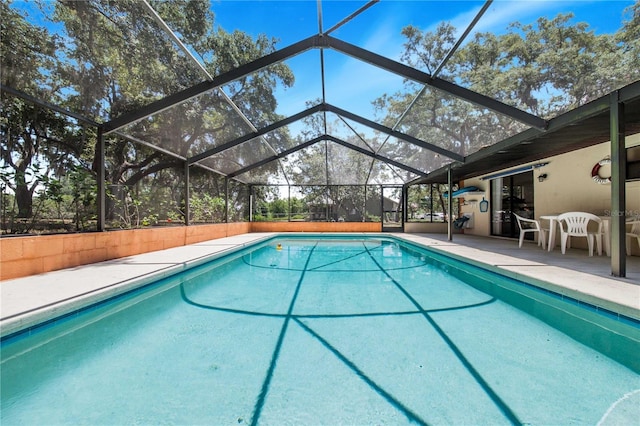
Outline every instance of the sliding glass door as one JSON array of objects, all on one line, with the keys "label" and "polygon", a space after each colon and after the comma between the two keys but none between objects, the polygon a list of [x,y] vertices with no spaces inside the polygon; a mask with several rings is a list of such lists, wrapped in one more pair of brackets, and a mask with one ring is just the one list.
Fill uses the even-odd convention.
[{"label": "sliding glass door", "polygon": [[[533,171],[497,178],[491,180],[491,201],[492,211],[491,234],[496,236],[513,237],[519,237],[519,230],[513,214],[514,213],[526,218],[534,218],[534,198]],[[534,233],[527,233],[528,239],[532,239]]]}]

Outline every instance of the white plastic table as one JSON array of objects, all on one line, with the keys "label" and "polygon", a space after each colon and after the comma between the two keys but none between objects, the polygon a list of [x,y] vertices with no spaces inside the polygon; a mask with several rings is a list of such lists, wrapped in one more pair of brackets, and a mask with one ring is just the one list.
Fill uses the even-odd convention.
[{"label": "white plastic table", "polygon": [[[554,249],[555,245],[555,241],[556,229],[558,226],[558,215],[544,215],[539,217],[541,219],[548,220],[550,224],[549,232],[548,251],[550,252]],[[606,216],[599,216],[602,221],[603,229],[603,243],[605,252],[607,256],[610,256],[610,236],[609,227],[610,217]]]},{"label": "white plastic table", "polygon": [[555,246],[555,238],[556,230],[558,223],[558,215],[544,215],[539,217],[541,218],[539,219],[548,220],[550,224],[549,232],[548,247],[547,251],[551,252]]}]

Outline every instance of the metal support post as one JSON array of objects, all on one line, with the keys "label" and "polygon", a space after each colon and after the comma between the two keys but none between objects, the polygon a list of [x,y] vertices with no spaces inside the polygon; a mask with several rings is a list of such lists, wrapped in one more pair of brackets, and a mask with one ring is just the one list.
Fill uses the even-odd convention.
[{"label": "metal support post", "polygon": [[224,218],[225,218],[224,222],[227,223],[229,222],[228,218],[229,208],[229,202],[228,204],[229,198],[229,180],[226,176],[225,179],[225,209]]},{"label": "metal support post", "polygon": [[402,190],[402,202],[403,200],[402,207],[403,211],[402,212],[402,222],[403,228],[404,230],[404,225],[407,221],[408,193],[408,186],[404,184],[403,183]]},{"label": "metal support post", "polygon": [[288,190],[288,220],[290,223],[291,219],[291,189],[290,185],[287,186]]},{"label": "metal support post", "polygon": [[254,206],[253,208],[254,200],[254,187],[253,185],[249,185],[249,222],[253,222],[253,214]]},{"label": "metal support post", "polygon": [[453,236],[453,214],[452,209],[453,205],[452,172],[451,165],[449,165],[447,172],[448,191],[447,204],[447,209],[448,223],[447,228],[448,240],[452,242]]},{"label": "metal support post", "polygon": [[367,208],[367,186],[365,183],[364,187],[364,191],[363,208],[362,213],[363,211],[362,218],[362,222],[366,222]]},{"label": "metal support post", "polygon": [[625,224],[626,214],[626,190],[625,186],[627,161],[626,157],[625,136],[624,104],[619,101],[619,91],[610,94],[610,129],[611,151],[611,209],[610,216],[611,258],[612,276],[625,277],[626,273]]},{"label": "metal support post", "polygon": [[96,180],[97,186],[97,231],[101,232],[105,230],[106,218],[106,190],[105,179],[106,175],[105,166],[105,146],[102,126],[99,125],[97,135],[97,156],[96,160],[97,172]]},{"label": "metal support post", "polygon": [[185,160],[184,165],[184,176],[185,180],[184,197],[184,222],[186,226],[190,226],[190,177],[189,162]]},{"label": "metal support post", "polygon": [[325,221],[328,222],[330,221],[330,215],[329,196],[329,189],[328,185],[325,185]]}]

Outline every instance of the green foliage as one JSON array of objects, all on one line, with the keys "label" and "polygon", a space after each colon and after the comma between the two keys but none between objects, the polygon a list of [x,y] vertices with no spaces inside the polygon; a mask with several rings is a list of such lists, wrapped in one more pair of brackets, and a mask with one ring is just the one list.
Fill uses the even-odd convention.
[{"label": "green foliage", "polygon": [[4,233],[63,232],[89,230],[95,225],[96,211],[96,194],[97,190],[93,175],[81,166],[77,165],[59,178],[44,175],[39,172],[34,174],[39,183],[33,202],[33,208],[31,217],[23,218],[19,216],[17,202],[15,195],[3,192],[2,221],[2,228]]},{"label": "green foliage", "polygon": [[184,183],[176,170],[165,169],[143,179],[135,185],[110,185],[107,192],[108,198],[107,209],[108,227],[121,228],[134,228],[179,222],[184,219],[183,192]]},{"label": "green foliage", "polygon": [[291,209],[291,213],[294,215],[305,212],[306,208],[306,204],[303,199],[302,199],[295,197],[291,197],[290,202]]},{"label": "green foliage", "polygon": [[97,186],[93,175],[87,170],[77,165],[69,174],[71,189],[71,202],[74,207],[75,213],[75,221],[77,230],[87,229],[88,220],[95,219],[97,215],[96,207],[97,193]]},{"label": "green foliage", "polygon": [[193,222],[217,223],[224,222],[225,202],[224,198],[207,194],[204,194],[199,196],[192,196],[190,199],[190,204],[192,219]]},{"label": "green foliage", "polygon": [[375,215],[367,214],[366,219],[367,222],[380,222],[381,220],[381,216]]},{"label": "green foliage", "polygon": [[[38,98],[102,123],[201,82],[205,77],[157,25],[138,0],[62,2],[35,0],[26,8],[19,2],[1,2],[2,84],[31,94]],[[76,224],[79,228],[89,218],[80,208],[92,204],[91,195],[74,194],[70,200],[61,191],[65,175],[72,174],[75,164],[96,172],[96,129],[84,129],[72,120],[9,96],[3,97],[2,110],[1,178],[14,194],[13,202],[17,207],[16,217],[40,221],[42,214],[69,220],[64,204],[76,204]],[[274,89],[292,85],[295,78],[285,63],[278,63],[226,86],[226,95],[216,90],[129,126],[126,133],[180,155],[203,151],[252,130],[228,105],[228,95],[256,126],[276,121]],[[183,161],[112,134],[106,137],[107,184],[121,189],[110,193],[107,202],[108,226],[123,227],[147,226],[167,220],[183,220],[184,210],[179,180],[166,180],[163,171],[184,168]],[[199,0],[152,1],[150,4],[193,50],[199,53],[210,75],[217,75],[273,52],[277,41],[263,35],[253,36],[237,31],[229,33],[215,25],[210,1]],[[248,204],[242,190],[230,185],[229,219],[242,220],[247,217]],[[224,215],[217,204],[203,198],[195,208],[204,220],[222,221]],[[248,155],[262,155],[256,147],[245,147]],[[277,164],[263,167],[265,174],[272,172]],[[26,9],[39,17],[29,22]],[[149,181],[166,189],[148,188]],[[86,181],[78,179],[75,187],[82,188]],[[208,179],[219,180],[214,174],[208,172]],[[287,133],[282,130],[278,136],[287,139]]]},{"label": "green foliage", "polygon": [[[454,82],[479,93],[545,118],[550,118],[581,105],[640,78],[640,16],[640,2],[636,2],[627,12],[623,27],[614,35],[597,35],[586,23],[574,22],[572,14],[561,14],[552,19],[540,18],[533,24],[513,22],[504,34],[478,33],[458,50],[441,71],[438,77]],[[391,127],[413,101],[414,106],[402,121],[401,127],[404,132],[427,141],[437,141],[437,145],[455,153],[467,155],[525,129],[525,125],[487,110],[481,110],[468,103],[433,89],[418,87],[407,81],[408,93],[386,94],[375,101],[374,106],[386,114],[385,123]],[[406,39],[402,60],[412,66],[434,72],[454,43],[456,31],[448,22],[431,31],[423,31],[411,25],[403,29]],[[433,155],[422,161],[422,168],[433,170],[444,165],[443,159]],[[419,154],[420,149],[408,146],[395,154],[404,159]]]},{"label": "green foliage", "polygon": [[253,216],[253,220],[257,222],[263,222],[268,221],[266,217],[261,214],[256,214]]},{"label": "green foliage", "polygon": [[63,194],[63,185],[61,181],[55,178],[45,177],[42,182],[42,184],[45,188],[43,195],[45,197],[50,201],[55,204],[59,219],[62,219],[62,215],[61,210],[64,199]]},{"label": "green foliage", "polygon": [[[255,221],[275,221],[302,220],[306,218],[306,204],[305,200],[294,197],[290,199],[284,198],[277,198],[270,200],[264,198],[260,199],[256,197],[253,219]],[[273,196],[274,191],[260,191],[262,196]]]},{"label": "green foliage", "polygon": [[[408,188],[407,216],[409,221],[422,222],[443,222],[447,211],[447,199],[442,195],[448,190],[446,185],[440,185],[434,184],[432,185],[414,185]],[[459,200],[454,198],[453,203],[453,210],[457,212]]]},{"label": "green foliage", "polygon": [[142,226],[147,227],[152,225],[156,225],[158,222],[159,215],[155,214],[150,214],[148,215],[143,217],[141,221]]}]

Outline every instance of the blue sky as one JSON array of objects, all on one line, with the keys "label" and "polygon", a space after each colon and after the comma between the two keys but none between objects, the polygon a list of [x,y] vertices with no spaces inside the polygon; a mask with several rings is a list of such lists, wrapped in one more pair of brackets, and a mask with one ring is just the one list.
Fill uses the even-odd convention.
[{"label": "blue sky", "polygon": [[[381,0],[361,13],[331,34],[335,37],[393,59],[400,60],[404,41],[401,29],[410,24],[426,31],[434,30],[441,21],[450,22],[462,32],[484,4],[484,0]],[[316,0],[212,0],[212,8],[215,15],[215,24],[227,31],[240,30],[255,36],[265,34],[279,40],[277,47],[282,48],[319,32],[319,8]],[[559,13],[575,13],[574,21],[587,22],[596,33],[613,33],[620,27],[624,8],[633,4],[634,0],[581,0],[561,1],[539,0],[496,0],[475,27],[476,31],[504,32],[511,22],[533,23],[540,15],[552,19]],[[330,50],[324,53],[327,102],[371,119],[375,118],[371,102],[386,93],[390,94],[402,89],[402,78]],[[296,76],[295,86],[286,90],[279,88],[277,92],[278,113],[287,116],[305,109],[305,102],[321,98],[320,54],[317,48],[286,61]],[[368,3],[364,0],[322,0],[321,7],[322,30],[327,30]],[[29,12],[36,21],[44,22],[40,13],[32,1],[14,0],[14,4]],[[48,23],[49,29],[54,29],[54,24]]]},{"label": "blue sky", "polygon": [[[345,39],[355,35],[374,44],[401,40],[399,30],[410,23],[428,31],[442,21],[449,21],[461,29],[466,26],[485,2],[474,0],[381,0],[344,26],[336,35]],[[283,46],[287,45],[318,32],[318,8],[316,0],[213,0],[213,10],[216,15],[216,24],[228,30],[239,29],[254,35],[261,33],[277,37]],[[563,1],[541,0],[495,0],[477,27],[481,31],[491,30],[499,32],[510,22],[517,21],[528,23],[540,16],[552,17],[559,13],[574,12],[577,21],[587,21],[598,33],[615,31],[619,27],[622,9],[635,3],[631,0],[580,0]],[[327,29],[368,3],[367,1],[333,0],[323,0],[322,5],[322,16],[323,30]]]},{"label": "blue sky", "polygon": [[[441,21],[448,21],[462,32],[481,8],[485,1],[460,0],[456,1],[412,0],[381,0],[344,25],[332,35],[343,40],[399,61],[404,40],[400,29],[410,24],[424,30],[434,30]],[[239,29],[253,35],[266,34],[280,40],[277,47],[281,48],[319,32],[318,6],[316,0],[217,0],[213,5],[217,25],[228,31]],[[574,22],[587,22],[596,33],[614,33],[621,25],[622,11],[634,1],[591,0],[569,1],[530,0],[514,1],[496,0],[475,27],[476,31],[504,32],[511,22],[533,23],[540,15],[552,19],[558,14],[571,12],[575,15]],[[371,101],[385,93],[391,93],[402,88],[402,79],[341,55],[325,53],[327,101],[373,119]],[[286,91],[279,91],[279,114],[290,115],[303,109],[304,101],[320,97],[319,53],[313,51],[287,62],[296,75],[296,86]],[[366,1],[324,0],[321,9],[323,30],[327,30],[366,4]]]}]

